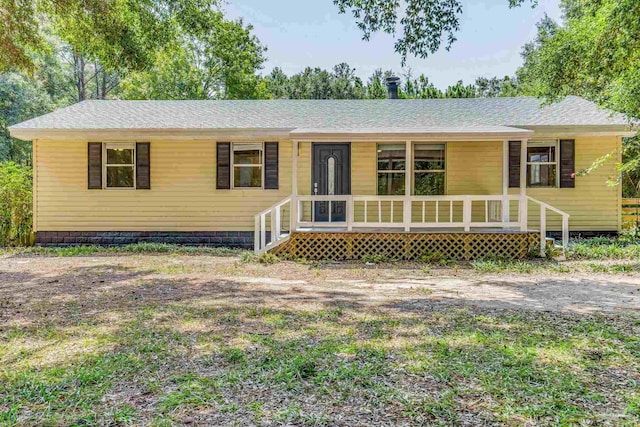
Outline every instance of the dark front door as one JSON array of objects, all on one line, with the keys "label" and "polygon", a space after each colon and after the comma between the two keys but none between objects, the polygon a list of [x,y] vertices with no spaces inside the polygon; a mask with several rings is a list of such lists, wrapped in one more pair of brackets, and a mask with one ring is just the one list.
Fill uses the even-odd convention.
[{"label": "dark front door", "polygon": [[[350,143],[313,143],[313,149],[312,162],[313,166],[312,181],[312,194],[317,195],[349,195],[351,192],[351,178]],[[333,202],[330,204],[326,202],[317,202],[314,204],[315,216],[315,221],[329,221],[329,207],[331,204],[331,222],[342,222],[346,221],[346,202]]]}]

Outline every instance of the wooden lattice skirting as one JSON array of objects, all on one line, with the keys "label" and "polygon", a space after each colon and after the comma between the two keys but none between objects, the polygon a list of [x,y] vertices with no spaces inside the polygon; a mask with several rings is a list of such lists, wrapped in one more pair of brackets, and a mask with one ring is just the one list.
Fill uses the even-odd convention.
[{"label": "wooden lattice skirting", "polygon": [[361,259],[367,256],[382,255],[391,259],[418,260],[424,256],[437,254],[447,259],[468,260],[484,258],[490,256],[509,258],[526,258],[539,244],[539,234],[530,232],[466,233],[373,233],[351,232],[296,232],[291,235],[288,241],[269,251],[278,256],[294,259],[323,260],[346,260]]}]

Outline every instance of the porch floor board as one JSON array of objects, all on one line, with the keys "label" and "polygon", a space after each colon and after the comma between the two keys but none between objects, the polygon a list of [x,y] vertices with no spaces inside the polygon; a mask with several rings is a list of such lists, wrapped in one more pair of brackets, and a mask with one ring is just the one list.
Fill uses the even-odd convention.
[{"label": "porch floor board", "polygon": [[510,233],[536,233],[540,231],[532,229],[523,231],[518,228],[471,228],[470,231],[465,231],[459,228],[413,228],[409,231],[405,231],[403,227],[391,228],[357,228],[355,227],[349,232],[346,227],[317,227],[315,228],[299,228],[294,232],[299,233],[374,233],[381,234],[393,233],[408,234],[412,233],[435,234],[467,234],[471,233],[475,234]]}]

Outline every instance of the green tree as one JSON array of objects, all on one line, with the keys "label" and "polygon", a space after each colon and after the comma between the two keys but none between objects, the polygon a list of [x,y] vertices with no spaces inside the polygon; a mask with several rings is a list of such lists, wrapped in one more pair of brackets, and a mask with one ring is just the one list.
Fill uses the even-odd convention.
[{"label": "green tree", "polygon": [[518,72],[518,78],[525,86],[528,93],[553,101],[567,95],[579,95],[631,117],[640,117],[640,3],[636,0],[562,0],[561,5],[565,22],[561,26],[546,18],[538,24],[538,36],[534,42],[525,46],[523,50],[524,65]]},{"label": "green tree", "polygon": [[0,23],[0,72],[15,67],[32,70],[36,67],[31,52],[42,52],[49,48],[44,33],[45,26],[49,25],[77,52],[85,56],[89,54],[93,55],[108,67],[142,68],[149,65],[153,48],[164,44],[171,36],[171,24],[167,10],[178,9],[187,9],[182,3],[171,0],[159,1],[151,0],[129,1],[105,0],[26,0],[18,2],[11,0],[0,0],[0,10],[3,18]]},{"label": "green tree", "polygon": [[10,161],[20,164],[30,164],[31,158],[31,143],[11,138],[6,126],[8,126],[54,110],[55,105],[47,91],[40,82],[21,73],[5,73],[0,75],[0,161]]},{"label": "green tree", "polygon": [[380,69],[376,69],[372,75],[369,79],[368,84],[366,88],[366,95],[368,99],[383,99],[387,98],[387,90],[385,85],[383,81],[384,79],[384,72]]},{"label": "green tree", "polygon": [[[595,102],[601,106],[626,114],[631,123],[640,117],[640,2],[633,0],[561,0],[564,23],[558,24],[546,17],[539,23],[536,39],[524,46],[522,54],[525,64],[516,72],[523,92],[543,98],[550,102],[558,100],[567,95],[579,95]],[[638,137],[624,139],[622,150],[622,162],[617,165],[619,175],[608,181],[611,185],[620,184],[626,197],[637,197],[640,189],[640,147]],[[613,161],[620,153],[612,152],[602,157],[581,173],[587,174],[608,161]]]},{"label": "green tree", "polygon": [[269,75],[264,79],[264,83],[266,87],[272,98],[279,99],[284,99],[289,98],[289,78],[280,67],[275,67]]},{"label": "green tree", "polygon": [[[337,6],[340,13],[351,12],[363,34],[363,39],[368,41],[373,33],[381,31],[393,35],[396,39],[394,49],[401,55],[403,66],[409,53],[420,58],[425,58],[439,50],[445,41],[445,49],[449,49],[456,39],[455,34],[460,28],[459,20],[463,10],[461,0],[408,0],[401,2],[397,0],[332,0]],[[536,5],[538,0],[507,0],[509,7],[519,6],[526,2]]]},{"label": "green tree", "polygon": [[505,77],[501,79],[496,77],[489,78],[481,77],[476,80],[475,84],[477,97],[511,97],[519,95],[519,84],[516,77],[505,76]]},{"label": "green tree", "polygon": [[465,86],[462,80],[460,80],[454,85],[447,87],[444,94],[445,98],[472,98],[476,97],[476,89],[474,85],[469,85]]},{"label": "green tree", "polygon": [[417,99],[422,99],[441,98],[445,95],[429,81],[428,77],[422,74],[416,79],[413,79],[410,72],[405,76],[405,80],[400,95],[402,98]]},{"label": "green tree", "polygon": [[32,226],[32,175],[31,168],[19,165],[12,162],[0,162],[0,246],[6,246],[25,245],[29,243]]},{"label": "green tree", "polygon": [[186,26],[177,26],[176,30],[180,35],[177,41],[157,51],[151,67],[142,71],[131,71],[121,80],[122,96],[127,99],[242,99],[263,98],[268,96],[268,90],[258,77],[257,72],[265,61],[264,53],[266,49],[260,43],[256,37],[251,34],[252,27],[244,25],[242,21],[228,21],[220,11],[209,10],[197,17],[197,26],[192,22]]}]

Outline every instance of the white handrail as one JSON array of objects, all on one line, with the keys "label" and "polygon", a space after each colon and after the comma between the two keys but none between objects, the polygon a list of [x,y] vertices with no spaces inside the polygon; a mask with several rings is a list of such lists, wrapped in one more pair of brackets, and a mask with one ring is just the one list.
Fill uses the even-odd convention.
[{"label": "white handrail", "polygon": [[546,248],[547,214],[546,210],[550,210],[562,216],[562,246],[564,250],[566,250],[569,242],[569,220],[570,216],[569,214],[546,203],[527,195],[528,200],[538,204],[540,207],[540,257],[546,257]]},{"label": "white handrail", "polygon": [[[281,221],[282,217],[282,208],[286,205],[291,203],[293,197],[287,197],[254,216],[254,252],[262,252],[281,243],[288,235],[282,233]],[[267,242],[266,235],[266,217],[270,215],[270,237],[269,242]],[[290,229],[293,225],[290,222]]]}]

